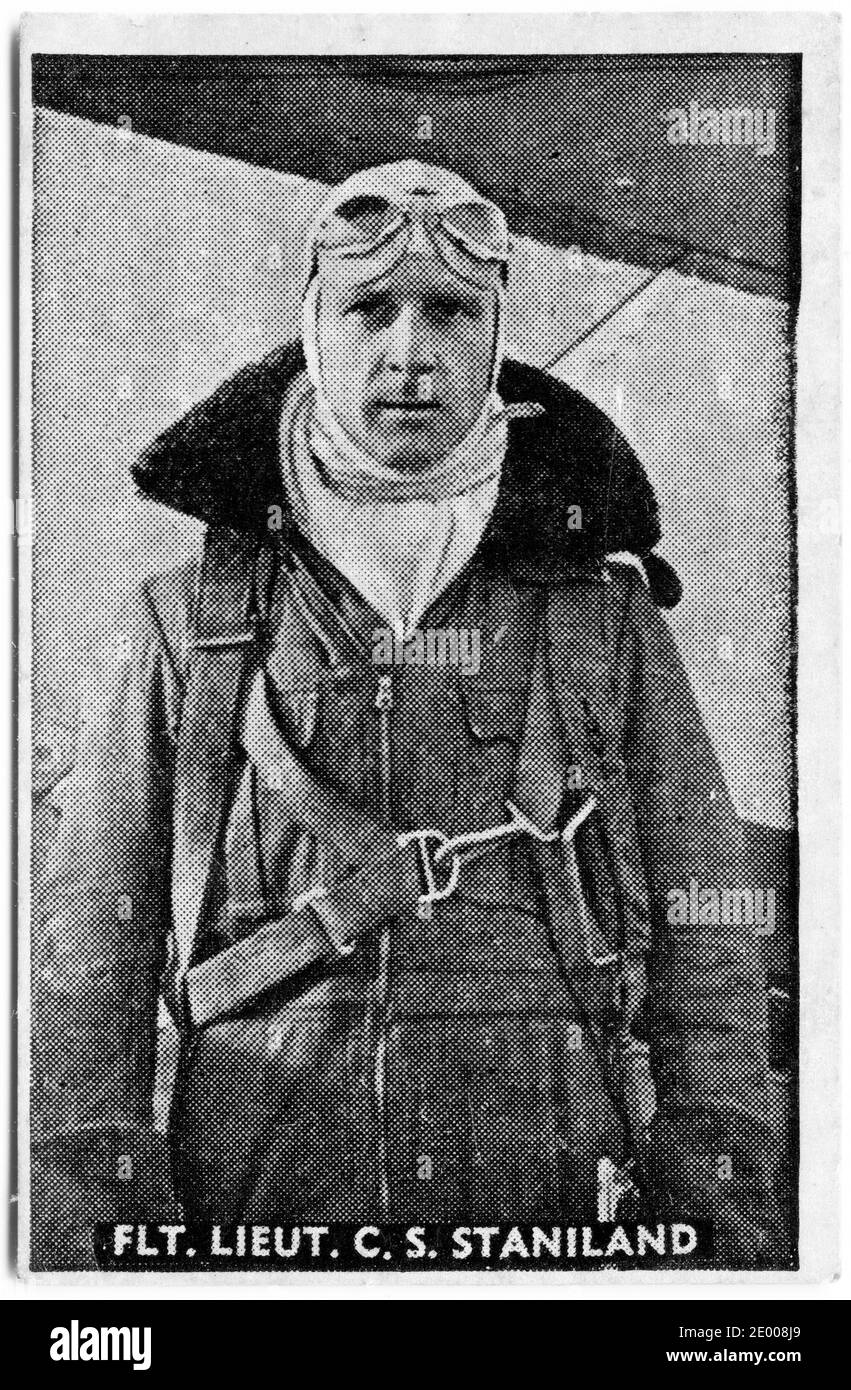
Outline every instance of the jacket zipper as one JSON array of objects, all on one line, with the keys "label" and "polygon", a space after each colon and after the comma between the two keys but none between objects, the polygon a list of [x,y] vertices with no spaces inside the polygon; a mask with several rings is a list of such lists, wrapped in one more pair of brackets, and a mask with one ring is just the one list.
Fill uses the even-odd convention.
[{"label": "jacket zipper", "polygon": [[[375,997],[375,1029],[374,1092],[377,1116],[379,1200],[382,1217],[388,1218],[390,1210],[390,1196],[386,1084],[386,1072],[391,944],[391,921],[382,922],[378,946],[378,961]],[[392,674],[379,675],[374,704],[377,718],[380,819],[384,825],[392,826],[392,753],[391,728],[394,699]]]}]

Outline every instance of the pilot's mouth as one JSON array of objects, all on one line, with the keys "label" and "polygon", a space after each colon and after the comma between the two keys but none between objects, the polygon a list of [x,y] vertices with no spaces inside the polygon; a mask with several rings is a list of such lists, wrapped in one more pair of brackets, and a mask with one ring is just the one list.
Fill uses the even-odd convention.
[{"label": "pilot's mouth", "polygon": [[439,402],[432,400],[413,400],[380,400],[376,402],[376,408],[383,410],[399,411],[415,413],[439,409]]}]

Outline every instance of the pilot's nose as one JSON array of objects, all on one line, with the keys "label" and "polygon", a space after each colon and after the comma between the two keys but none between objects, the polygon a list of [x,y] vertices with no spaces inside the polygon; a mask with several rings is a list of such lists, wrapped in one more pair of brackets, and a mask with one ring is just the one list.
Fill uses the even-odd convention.
[{"label": "pilot's nose", "polygon": [[417,377],[429,374],[435,370],[436,362],[431,328],[417,304],[405,304],[400,310],[389,330],[389,339],[387,349],[387,363],[390,368],[408,377]]}]

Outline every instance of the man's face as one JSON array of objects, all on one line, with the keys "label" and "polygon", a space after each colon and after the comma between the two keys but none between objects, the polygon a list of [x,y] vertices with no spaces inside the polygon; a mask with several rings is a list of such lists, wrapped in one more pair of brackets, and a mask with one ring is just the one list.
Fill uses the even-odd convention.
[{"label": "man's face", "polygon": [[325,396],[335,416],[354,442],[383,464],[409,471],[424,469],[445,457],[468,433],[482,412],[489,389],[496,322],[498,271],[494,266],[492,285],[461,284],[437,258],[411,256],[380,280],[359,288],[345,287],[329,277],[320,283],[318,306],[318,344]]}]

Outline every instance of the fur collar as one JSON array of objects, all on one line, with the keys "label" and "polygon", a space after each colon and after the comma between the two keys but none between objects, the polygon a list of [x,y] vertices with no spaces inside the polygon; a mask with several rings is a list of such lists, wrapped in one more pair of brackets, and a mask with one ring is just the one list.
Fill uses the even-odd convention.
[{"label": "fur collar", "polygon": [[[507,360],[499,378],[499,391],[506,402],[534,401],[543,407],[543,415],[512,421],[500,493],[482,545],[482,557],[520,579],[544,582],[598,566],[607,553],[627,551],[643,560],[652,593],[661,606],[672,607],[680,597],[680,582],[669,564],[651,552],[661,536],[656,496],[635,453],[607,416],[583,396],[536,368]],[[304,366],[301,348],[289,345],[246,367],[159,436],[133,465],[132,476],[141,495],[208,523],[268,534],[269,506],[281,506],[286,526],[289,515],[281,484],[278,455],[278,430],[282,396],[289,379]]]}]

